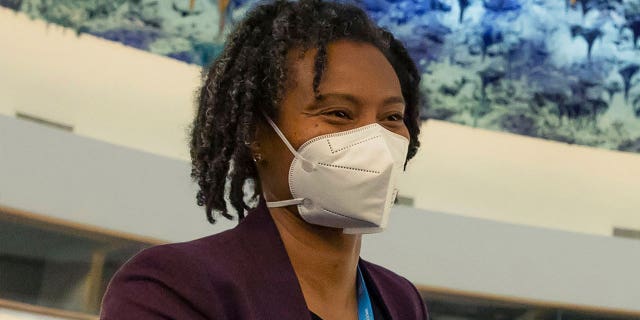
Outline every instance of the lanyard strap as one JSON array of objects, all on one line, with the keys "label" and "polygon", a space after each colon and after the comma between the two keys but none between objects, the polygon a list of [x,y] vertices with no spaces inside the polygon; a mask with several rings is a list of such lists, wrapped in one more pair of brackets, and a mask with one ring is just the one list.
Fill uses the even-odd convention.
[{"label": "lanyard strap", "polygon": [[358,308],[359,320],[374,320],[374,317],[371,302],[365,282],[359,267],[358,265],[357,272],[357,279],[358,277],[357,286],[357,292]]}]

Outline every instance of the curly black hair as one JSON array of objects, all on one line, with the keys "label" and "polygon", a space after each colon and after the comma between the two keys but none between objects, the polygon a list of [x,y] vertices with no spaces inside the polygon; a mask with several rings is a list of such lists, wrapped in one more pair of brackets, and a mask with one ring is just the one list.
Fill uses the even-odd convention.
[{"label": "curly black hair", "polygon": [[[261,195],[258,172],[248,145],[252,141],[257,121],[263,121],[262,112],[274,118],[283,97],[288,74],[287,53],[294,48],[301,48],[303,53],[312,48],[318,49],[315,58],[313,90],[316,95],[327,63],[327,45],[333,41],[345,39],[374,45],[386,56],[398,76],[406,106],[404,120],[410,134],[410,141],[407,161],[415,155],[419,146],[419,106],[421,99],[419,87],[420,75],[413,61],[402,43],[388,31],[375,25],[362,9],[352,4],[311,0],[290,1],[278,0],[258,5],[250,10],[229,36],[223,51],[208,68],[203,69],[203,83],[198,94],[197,114],[192,125],[190,147],[192,162],[191,176],[200,186],[196,199],[199,206],[205,206],[207,219],[211,223],[215,223],[214,211],[229,219],[234,219],[227,206],[226,194],[239,219],[245,218],[245,211],[250,209],[249,203]],[[247,201],[245,195],[246,182],[253,182],[253,195]]]}]

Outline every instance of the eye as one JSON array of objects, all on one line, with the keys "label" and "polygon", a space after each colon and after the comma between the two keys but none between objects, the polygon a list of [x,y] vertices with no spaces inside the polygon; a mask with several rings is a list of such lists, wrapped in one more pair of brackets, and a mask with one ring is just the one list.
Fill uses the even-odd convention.
[{"label": "eye", "polygon": [[403,119],[403,114],[399,113],[396,113],[389,115],[387,118],[388,121],[402,121]]},{"label": "eye", "polygon": [[325,113],[325,115],[328,115],[343,119],[351,119],[351,117],[347,111],[341,110],[333,110]]}]

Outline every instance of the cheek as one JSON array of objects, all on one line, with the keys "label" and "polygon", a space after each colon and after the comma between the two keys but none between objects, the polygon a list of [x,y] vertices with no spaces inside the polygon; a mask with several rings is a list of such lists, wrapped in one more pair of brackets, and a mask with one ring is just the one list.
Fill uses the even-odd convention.
[{"label": "cheek", "polygon": [[293,147],[297,150],[306,142],[318,136],[331,133],[336,132],[336,129],[328,125],[324,124],[320,121],[316,119],[307,118],[301,117],[295,121],[296,125],[289,128],[287,135],[288,136]]},{"label": "cheek", "polygon": [[393,129],[394,133],[398,134],[410,140],[410,133],[408,128],[403,122],[403,125],[398,128],[399,129],[394,130]]},{"label": "cheek", "polygon": [[410,133],[407,127],[405,126],[403,130],[403,131],[402,135],[406,137],[406,138],[410,140]]},{"label": "cheek", "polygon": [[276,168],[278,172],[284,171],[284,169],[288,170],[288,166],[289,166],[293,158],[293,156],[291,152],[281,140],[276,136],[277,140],[273,140],[268,151],[270,155],[269,156],[269,163],[271,167]]}]

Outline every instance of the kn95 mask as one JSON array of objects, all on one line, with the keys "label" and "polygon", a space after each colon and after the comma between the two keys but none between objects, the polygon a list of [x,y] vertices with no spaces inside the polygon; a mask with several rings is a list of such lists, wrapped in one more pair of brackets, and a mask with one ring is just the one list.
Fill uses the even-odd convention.
[{"label": "kn95 mask", "polygon": [[404,169],[409,142],[407,138],[392,132],[376,123],[345,131],[319,136],[307,141],[296,151],[273,121],[265,115],[268,122],[294,156],[289,172],[288,181],[293,199],[279,201],[267,202],[268,208],[296,205],[301,216],[308,223],[324,226],[344,229],[343,232],[352,234],[381,232],[387,225],[390,210],[397,194],[397,179]]}]

